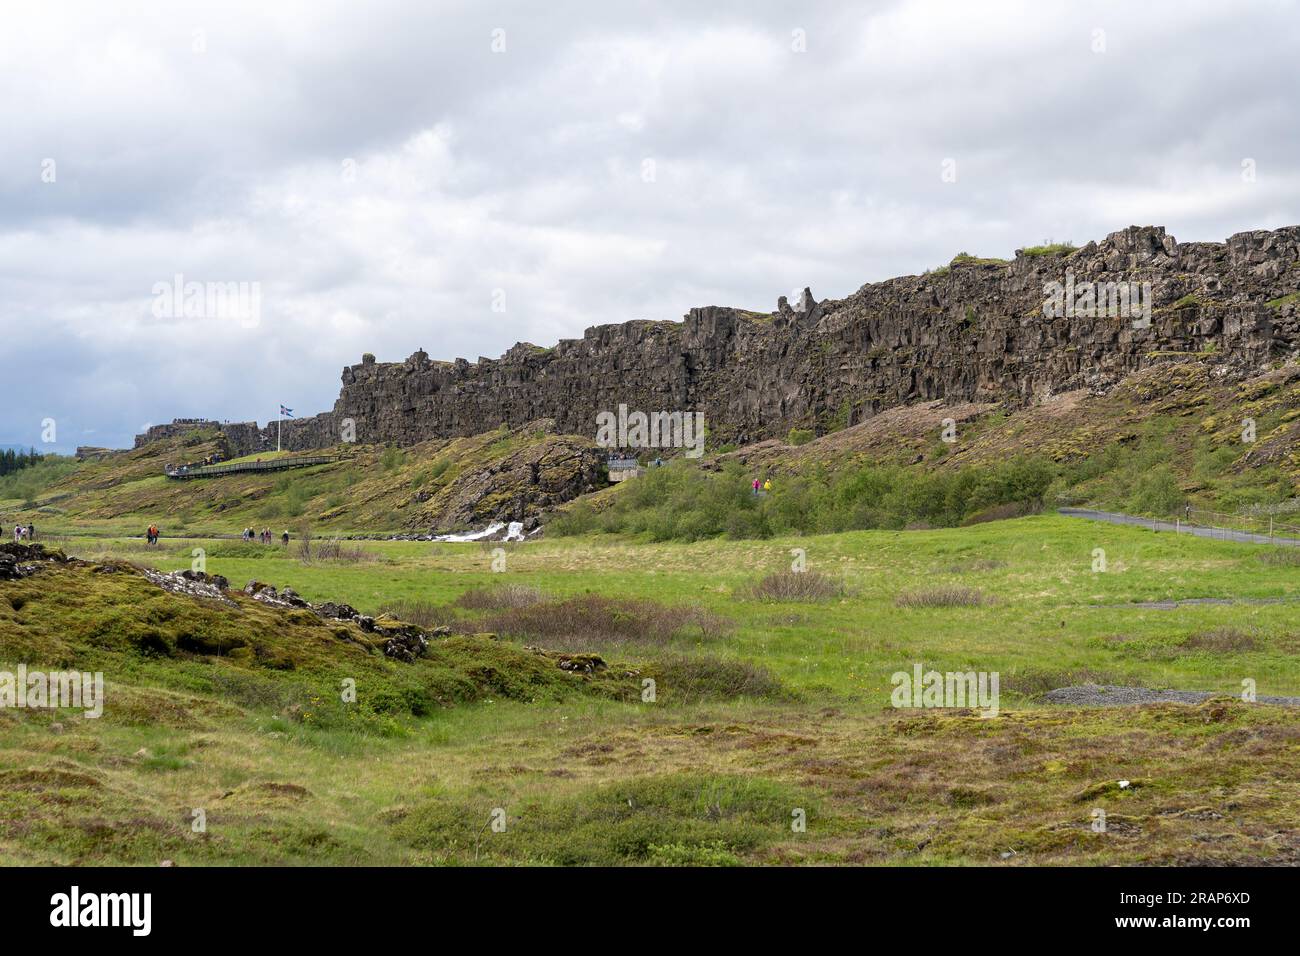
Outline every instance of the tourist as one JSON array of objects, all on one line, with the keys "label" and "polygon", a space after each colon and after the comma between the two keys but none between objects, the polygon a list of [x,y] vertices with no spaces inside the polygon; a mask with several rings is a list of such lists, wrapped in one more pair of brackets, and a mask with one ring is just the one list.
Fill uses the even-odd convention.
[{"label": "tourist", "polygon": [[35,533],[34,524],[29,523],[27,530],[27,536],[29,541],[35,541]]},{"label": "tourist", "polygon": [[772,484],[770,478],[764,482],[763,487],[765,492],[771,492]]},{"label": "tourist", "polygon": [[289,533],[286,529],[282,535],[282,543],[285,548],[287,548],[290,538]]},{"label": "tourist", "polygon": [[760,488],[760,480],[756,477],[754,477],[752,484],[753,493],[756,497],[758,495]]}]

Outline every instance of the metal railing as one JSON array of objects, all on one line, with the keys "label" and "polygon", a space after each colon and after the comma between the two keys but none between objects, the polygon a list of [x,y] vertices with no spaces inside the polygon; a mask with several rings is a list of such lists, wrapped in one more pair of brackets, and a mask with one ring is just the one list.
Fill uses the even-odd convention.
[{"label": "metal railing", "polygon": [[232,473],[256,471],[272,471],[330,463],[338,460],[337,456],[306,456],[304,457],[284,458],[250,462],[239,462],[211,465],[184,465],[165,471],[166,477],[185,480],[194,478],[211,477]]},{"label": "metal railing", "polygon": [[1145,528],[1157,532],[1171,532],[1215,539],[1293,547],[1300,546],[1300,528],[1265,518],[1252,518],[1197,509],[1179,511],[1169,519],[1131,515],[1090,509],[1066,507],[1057,509],[1059,514]]},{"label": "metal railing", "polygon": [[1300,538],[1300,526],[1286,524],[1278,521],[1271,515],[1257,517],[1243,514],[1228,514],[1198,509],[1191,509],[1178,516],[1183,522],[1209,529],[1213,531],[1236,532],[1274,539],[1279,538]]}]

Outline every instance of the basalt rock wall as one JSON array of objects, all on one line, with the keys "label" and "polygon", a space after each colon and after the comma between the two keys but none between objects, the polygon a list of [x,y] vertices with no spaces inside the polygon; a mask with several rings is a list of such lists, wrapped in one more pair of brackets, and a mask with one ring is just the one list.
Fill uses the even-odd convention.
[{"label": "basalt rock wall", "polygon": [[[1161,227],[1130,227],[1069,253],[1019,252],[1008,262],[959,257],[942,270],[865,285],[846,299],[816,301],[807,290],[794,306],[782,299],[771,314],[717,306],[691,309],[682,322],[634,321],[589,328],[581,339],[563,340],[549,350],[523,342],[498,359],[436,361],[420,350],[401,363],[378,363],[370,356],[344,370],[339,398],[331,412],[284,423],[283,443],[293,450],[331,446],[353,428],[356,441],[408,444],[436,437],[465,436],[543,418],[554,419],[560,432],[593,435],[601,411],[703,411],[711,445],[783,436],[794,426],[823,431],[851,424],[893,405],[932,399],[999,401],[1019,406],[1080,387],[1103,391],[1132,372],[1190,352],[1202,354],[1226,375],[1243,374],[1295,356],[1300,338],[1300,227],[1240,233],[1223,243],[1179,243]],[[1084,283],[1149,283],[1149,314],[1141,315],[1142,297],[1122,316],[1089,310],[1086,299],[1068,315],[1043,315],[1051,282],[1076,290]],[[274,422],[256,437],[263,447],[275,447]]]}]

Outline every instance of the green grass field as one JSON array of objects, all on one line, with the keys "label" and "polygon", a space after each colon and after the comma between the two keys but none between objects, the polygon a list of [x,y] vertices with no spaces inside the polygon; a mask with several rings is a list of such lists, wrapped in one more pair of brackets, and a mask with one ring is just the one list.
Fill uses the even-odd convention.
[{"label": "green grass field", "polygon": [[[492,571],[496,545],[366,542],[366,559],[301,561],[295,551],[227,541],[172,541],[155,550],[131,539],[68,539],[69,551],[99,564],[128,560],[173,570],[189,567],[200,547],[209,573],[291,587],[311,601],[345,601],[368,613],[399,603],[466,633],[493,630],[501,612],[457,605],[464,592],[508,584],[536,588],[551,603],[592,596],[652,617],[656,606],[690,605],[709,612],[705,625],[685,624],[671,636],[575,634],[580,650],[601,653],[614,672],[658,675],[656,701],[599,694],[497,695],[500,673],[455,704],[365,722],[315,718],[347,710],[336,701],[341,663],[256,670],[259,689],[291,684],[308,695],[290,708],[274,693],[220,693],[247,663],[194,653],[141,661],[69,639],[51,666],[103,665],[110,692],[102,720],[32,711],[0,710],[0,844],[8,860],[26,862],[236,864],[270,863],[713,864],[793,862],[910,864],[1272,863],[1300,860],[1300,713],[1237,700],[1248,677],[1261,695],[1300,695],[1300,640],[1293,603],[1248,603],[1153,610],[1128,605],[1163,598],[1290,598],[1300,566],[1270,550],[1047,515],[942,531],[862,532],[774,540],[650,544],[607,537],[554,539],[504,546],[504,571]],[[899,710],[890,706],[891,675],[917,664],[938,670],[998,672],[1001,713],[987,720],[972,710]],[[1047,689],[1088,682],[1204,690],[1224,695],[1201,705],[1067,709],[1037,699]],[[844,584],[844,595],[811,602],[758,600],[748,590],[767,574],[788,569],[803,548],[808,570]],[[0,660],[16,663],[24,629],[65,613],[30,587],[23,605],[0,619]],[[672,685],[717,672],[720,662],[765,667],[781,687],[725,693]],[[979,606],[899,607],[898,596],[950,586],[978,591]],[[358,696],[427,671],[385,660],[358,671]],[[164,631],[185,616],[160,607],[146,611]],[[537,640],[496,628],[501,651]],[[1098,809],[1108,814],[1106,833],[1092,831]],[[1094,572],[1095,549],[1105,550],[1106,572]],[[492,666],[507,670],[515,659],[503,653]]]}]

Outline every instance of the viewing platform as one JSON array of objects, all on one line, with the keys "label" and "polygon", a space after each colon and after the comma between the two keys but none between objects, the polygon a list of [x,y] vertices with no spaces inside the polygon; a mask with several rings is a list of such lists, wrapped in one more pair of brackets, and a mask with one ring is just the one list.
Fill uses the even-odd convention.
[{"label": "viewing platform", "polygon": [[645,469],[640,465],[638,459],[634,456],[614,454],[607,458],[608,479],[612,483],[618,482],[644,474]]},{"label": "viewing platform", "polygon": [[227,474],[243,472],[260,472],[284,470],[330,463],[339,460],[337,456],[307,456],[270,459],[262,461],[236,462],[206,465],[202,464],[188,464],[165,469],[166,478],[181,480],[209,477],[215,477]]}]

